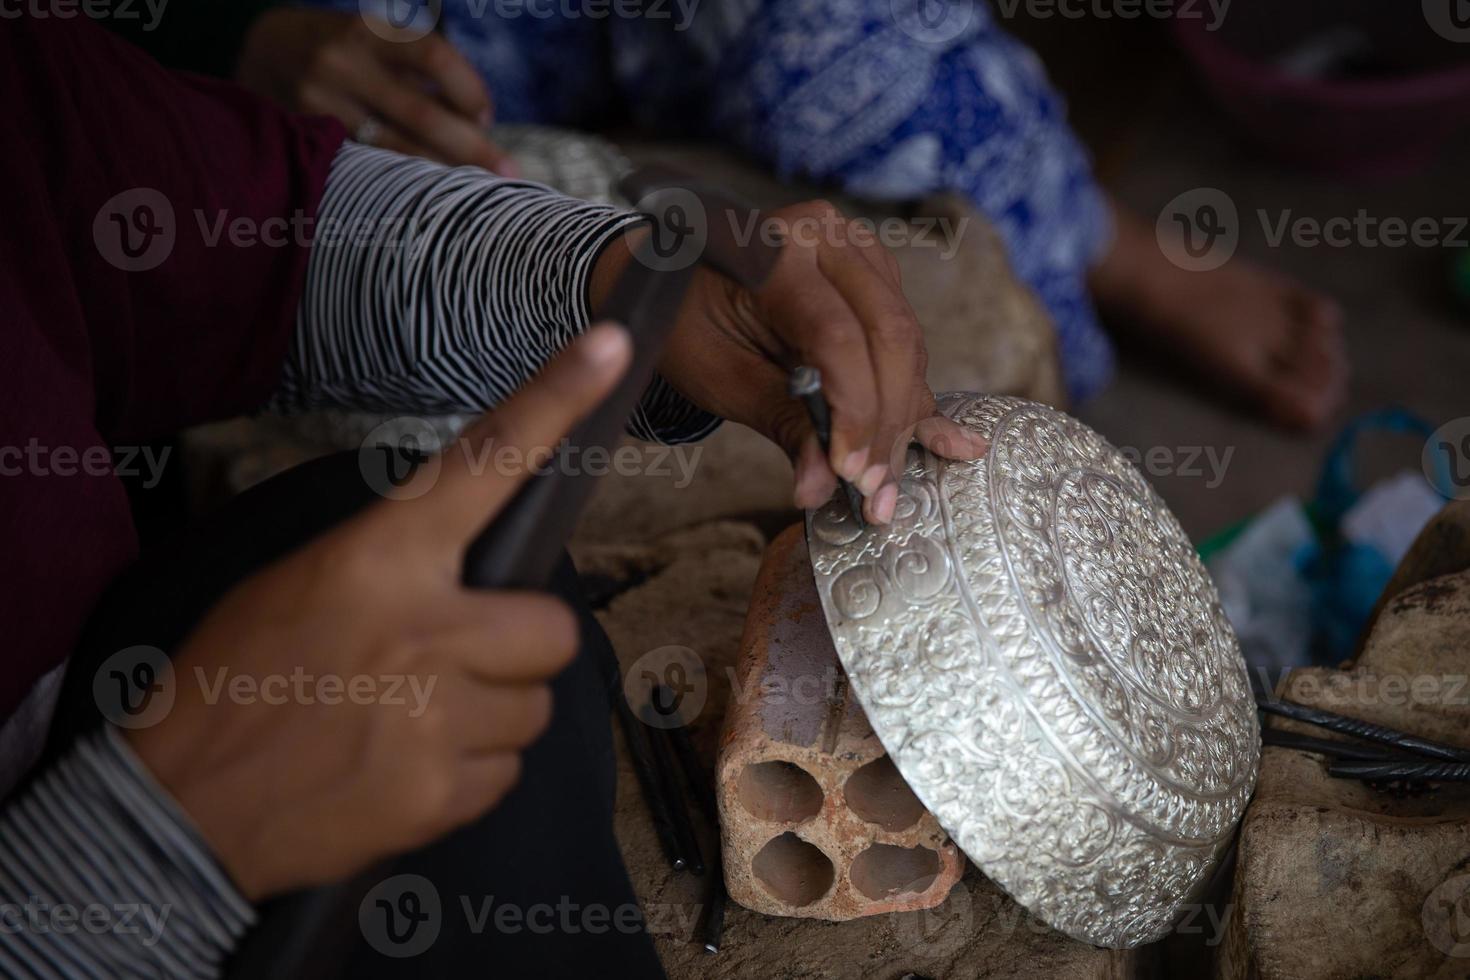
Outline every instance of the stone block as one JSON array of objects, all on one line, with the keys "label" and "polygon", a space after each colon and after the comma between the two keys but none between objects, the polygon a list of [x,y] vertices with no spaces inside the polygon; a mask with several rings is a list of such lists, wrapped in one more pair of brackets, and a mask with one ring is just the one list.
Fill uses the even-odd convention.
[{"label": "stone block", "polygon": [[[1321,756],[1273,747],[1265,749],[1257,791],[1243,822],[1229,923],[1218,964],[1219,976],[1233,980],[1378,977],[1470,977],[1470,783],[1443,783],[1414,788],[1387,788],[1329,776]],[[1387,600],[1355,665],[1350,670],[1309,669],[1293,672],[1277,692],[1288,699],[1470,748],[1470,694],[1464,681],[1470,670],[1470,571],[1421,581]],[[1322,730],[1272,717],[1267,724],[1321,736]]]},{"label": "stone block", "polygon": [[1396,569],[1375,607],[1363,636],[1364,643],[1387,604],[1402,592],[1426,580],[1470,569],[1470,500],[1450,502],[1422,529]]}]

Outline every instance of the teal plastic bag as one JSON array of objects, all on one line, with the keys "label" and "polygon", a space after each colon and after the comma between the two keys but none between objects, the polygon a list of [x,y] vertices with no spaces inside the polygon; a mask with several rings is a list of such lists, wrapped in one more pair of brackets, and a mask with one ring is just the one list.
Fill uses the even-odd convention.
[{"label": "teal plastic bag", "polygon": [[1376,549],[1350,541],[1342,533],[1342,519],[1363,496],[1357,478],[1357,447],[1364,433],[1376,431],[1411,434],[1427,438],[1435,430],[1427,421],[1402,408],[1389,408],[1365,414],[1346,426],[1333,442],[1320,475],[1314,499],[1307,508],[1317,532],[1317,544],[1301,556],[1301,573],[1310,585],[1313,598],[1313,632],[1311,658],[1315,663],[1333,665],[1352,655],[1371,612],[1394,571],[1394,563]]}]

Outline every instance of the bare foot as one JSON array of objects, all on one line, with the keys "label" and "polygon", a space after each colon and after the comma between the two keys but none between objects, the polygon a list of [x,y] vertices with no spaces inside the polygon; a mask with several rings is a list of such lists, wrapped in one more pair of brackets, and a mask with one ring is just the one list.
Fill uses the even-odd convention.
[{"label": "bare foot", "polygon": [[1341,333],[1342,311],[1335,301],[1275,272],[1236,257],[1214,271],[1198,272],[1178,268],[1164,256],[1154,237],[1153,229],[1122,207],[1115,205],[1116,243],[1088,280],[1103,313],[1117,328],[1150,347],[1183,359],[1208,382],[1279,424],[1299,431],[1319,428],[1342,406],[1349,371]]}]

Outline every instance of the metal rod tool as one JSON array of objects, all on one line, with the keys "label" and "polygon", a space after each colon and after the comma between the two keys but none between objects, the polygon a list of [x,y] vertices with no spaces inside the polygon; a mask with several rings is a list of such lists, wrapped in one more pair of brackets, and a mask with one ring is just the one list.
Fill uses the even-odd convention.
[{"label": "metal rod tool", "polygon": [[1262,711],[1323,727],[1333,731],[1392,746],[1408,753],[1454,762],[1470,763],[1470,751],[1350,717],[1323,710],[1274,699],[1260,698],[1257,703]]},{"label": "metal rod tool", "polygon": [[[653,774],[665,804],[679,848],[686,859],[687,869],[697,876],[703,876],[706,869],[673,756],[666,729],[662,729],[660,718],[651,701],[640,708],[640,714],[649,724],[649,742],[652,748]],[[654,697],[661,688],[654,688]]]},{"label": "metal rod tool", "polygon": [[1335,777],[1368,780],[1395,780],[1418,781],[1461,782],[1470,781],[1470,764],[1439,761],[1411,760],[1400,760],[1391,762],[1375,761],[1341,761],[1332,763],[1329,767],[1329,774]]},{"label": "metal rod tool", "polygon": [[617,715],[626,741],[636,777],[646,804],[649,808],[655,832],[671,868],[675,871],[683,871],[689,864],[688,853],[677,830],[670,799],[661,778],[653,743],[658,733],[650,733],[628,704],[620,683],[612,693]]},{"label": "metal rod tool", "polygon": [[[831,449],[831,417],[830,408],[822,392],[822,379],[819,369],[809,366],[800,366],[793,371],[789,383],[790,394],[805,403],[825,457],[830,459]],[[860,530],[866,530],[867,525],[862,515],[862,496],[853,484],[839,476],[838,481],[844,494],[853,518]]]},{"label": "metal rod tool", "polygon": [[1383,745],[1336,739],[1323,739],[1269,727],[1261,730],[1263,744],[1318,754],[1331,759],[1380,762],[1421,759],[1398,753]]}]

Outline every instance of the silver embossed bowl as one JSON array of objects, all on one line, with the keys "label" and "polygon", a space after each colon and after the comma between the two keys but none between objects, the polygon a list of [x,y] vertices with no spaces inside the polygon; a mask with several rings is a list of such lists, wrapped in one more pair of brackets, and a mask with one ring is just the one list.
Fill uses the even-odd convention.
[{"label": "silver embossed bowl", "polygon": [[990,439],[989,453],[975,462],[946,461],[912,448],[893,524],[861,533],[838,500],[808,514],[808,540],[818,588],[840,658],[875,731],[911,788],[980,869],[1044,922],[1075,938],[1111,948],[1137,945],[1163,937],[1200,890],[1228,845],[1255,783],[1260,751],[1258,723],[1241,654],[1206,571],[1172,513],[1121,453],[1090,429],[1057,409],[1013,398],[953,394],[940,399],[944,412]]}]

